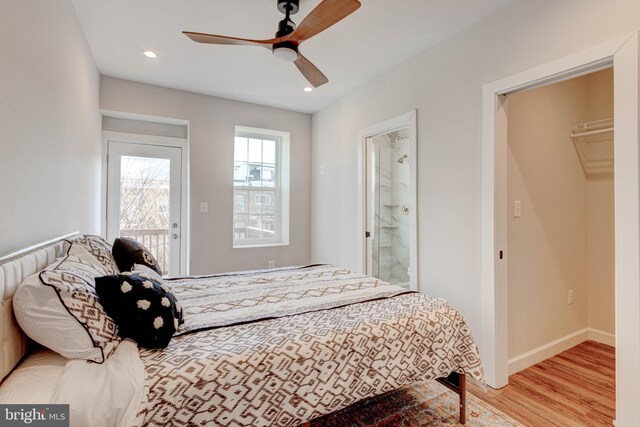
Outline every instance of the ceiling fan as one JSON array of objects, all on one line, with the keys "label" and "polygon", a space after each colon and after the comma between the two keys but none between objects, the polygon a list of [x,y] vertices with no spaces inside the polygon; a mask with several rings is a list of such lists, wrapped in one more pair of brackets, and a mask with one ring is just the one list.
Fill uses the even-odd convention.
[{"label": "ceiling fan", "polygon": [[279,23],[275,38],[262,40],[248,39],[185,31],[183,33],[194,41],[207,44],[240,45],[258,46],[272,50],[274,56],[282,60],[294,63],[299,70],[312,86],[318,87],[328,82],[328,78],[313,64],[300,53],[299,46],[302,42],[309,39],[342,20],[360,7],[361,3],[357,0],[324,0],[304,18],[298,26],[291,20],[290,16],[296,14],[299,10],[299,0],[277,0],[277,9],[286,16]]}]

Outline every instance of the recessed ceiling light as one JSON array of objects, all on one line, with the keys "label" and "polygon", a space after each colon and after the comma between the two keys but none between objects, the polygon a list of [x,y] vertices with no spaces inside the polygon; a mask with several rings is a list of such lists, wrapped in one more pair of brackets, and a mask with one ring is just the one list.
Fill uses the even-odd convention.
[{"label": "recessed ceiling light", "polygon": [[308,86],[303,89],[306,92],[310,92],[314,89],[312,87]]},{"label": "recessed ceiling light", "polygon": [[149,58],[156,58],[157,56],[157,54],[155,52],[148,50],[144,52],[144,55]]}]

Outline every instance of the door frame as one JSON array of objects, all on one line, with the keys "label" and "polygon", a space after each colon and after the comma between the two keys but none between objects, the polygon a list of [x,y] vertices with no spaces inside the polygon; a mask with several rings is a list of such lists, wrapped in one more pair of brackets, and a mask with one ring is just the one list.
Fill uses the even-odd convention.
[{"label": "door frame", "polygon": [[184,138],[162,136],[141,134],[113,131],[103,131],[102,134],[102,208],[103,215],[101,227],[103,235],[106,235],[107,227],[107,198],[108,194],[107,183],[108,178],[107,174],[108,170],[108,141],[129,143],[143,145],[150,145],[180,148],[182,153],[181,158],[181,191],[180,214],[181,217],[179,229],[181,238],[181,248],[179,256],[180,260],[180,268],[179,275],[188,275],[190,270],[189,261],[189,201],[188,162],[189,156],[188,147],[188,139]]},{"label": "door frame", "polygon": [[[640,207],[638,106],[640,91],[640,35],[636,32],[630,36],[611,41],[483,86],[482,125],[482,267],[483,359],[487,384],[498,389],[508,384],[507,311],[507,262],[508,258],[507,237],[507,115],[504,104],[506,94],[559,82],[613,66],[614,70],[615,180],[615,232],[616,382],[616,401],[618,425],[631,425],[640,418],[640,407],[633,401],[640,393],[640,242]],[[504,251],[504,260],[499,258],[500,251]]]},{"label": "door frame", "polygon": [[358,243],[357,247],[360,272],[366,275],[367,257],[367,239],[365,235],[365,229],[367,222],[367,211],[366,207],[367,199],[367,183],[366,174],[367,160],[366,155],[367,151],[366,147],[369,139],[381,134],[404,128],[409,128],[409,202],[411,207],[409,213],[410,237],[410,290],[419,290],[418,241],[418,227],[417,216],[418,212],[417,197],[417,110],[413,110],[406,113],[358,131],[358,181],[356,233],[354,237]]}]

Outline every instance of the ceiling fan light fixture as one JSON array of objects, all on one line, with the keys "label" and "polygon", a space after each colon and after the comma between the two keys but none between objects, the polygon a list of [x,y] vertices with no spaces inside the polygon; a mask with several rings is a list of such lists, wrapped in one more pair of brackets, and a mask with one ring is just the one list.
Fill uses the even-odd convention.
[{"label": "ceiling fan light fixture", "polygon": [[313,90],[314,89],[310,86],[307,86],[303,88],[304,92],[312,92]]},{"label": "ceiling fan light fixture", "polygon": [[158,55],[154,52],[150,50],[146,50],[145,52],[144,50],[144,55],[149,58],[156,58],[157,56]]},{"label": "ceiling fan light fixture", "polygon": [[275,57],[286,62],[294,62],[298,57],[298,53],[296,49],[292,47],[288,46],[273,47],[273,53]]}]

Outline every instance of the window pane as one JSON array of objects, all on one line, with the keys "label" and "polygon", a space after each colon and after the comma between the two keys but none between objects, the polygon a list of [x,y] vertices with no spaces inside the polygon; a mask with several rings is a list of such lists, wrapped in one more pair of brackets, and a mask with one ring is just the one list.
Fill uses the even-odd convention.
[{"label": "window pane", "polygon": [[263,140],[263,163],[268,164],[275,165],[276,161],[276,142],[273,140]]},{"label": "window pane", "polygon": [[249,185],[258,187],[262,185],[262,166],[258,163],[249,163],[248,179]]},{"label": "window pane", "polygon": [[158,262],[163,274],[168,274],[169,251],[169,240],[165,238],[169,232],[170,180],[170,159],[129,156],[121,156],[120,203],[120,236],[134,239],[147,247]]},{"label": "window pane", "polygon": [[262,206],[262,210],[264,214],[274,214],[275,212],[276,193],[274,191],[264,190],[261,196]]},{"label": "window pane", "polygon": [[234,185],[246,186],[248,183],[247,177],[248,173],[248,167],[246,162],[234,162]]},{"label": "window pane", "polygon": [[246,190],[234,190],[234,214],[247,213],[248,211],[248,205],[247,200],[248,194]]},{"label": "window pane", "polygon": [[249,238],[246,225],[247,225],[248,219],[246,215],[242,215],[234,214],[234,240],[245,240]]},{"label": "window pane", "polygon": [[262,230],[264,238],[271,238],[275,237],[275,220],[274,216],[263,216],[262,219]]},{"label": "window pane", "polygon": [[263,165],[261,169],[262,186],[267,187],[276,187],[276,170],[275,166]]},{"label": "window pane", "polygon": [[234,152],[234,159],[236,162],[241,161],[248,161],[247,152],[247,138],[243,137],[235,137]]},{"label": "window pane", "polygon": [[249,213],[258,214],[262,214],[262,190],[249,190],[249,199],[248,203],[249,209]]},{"label": "window pane", "polygon": [[247,226],[248,238],[253,239],[263,239],[262,228],[262,215],[249,215],[248,225]]},{"label": "window pane", "polygon": [[255,139],[251,138],[249,141],[249,162],[253,164],[254,163],[258,163],[258,164],[262,162],[262,139]]}]

